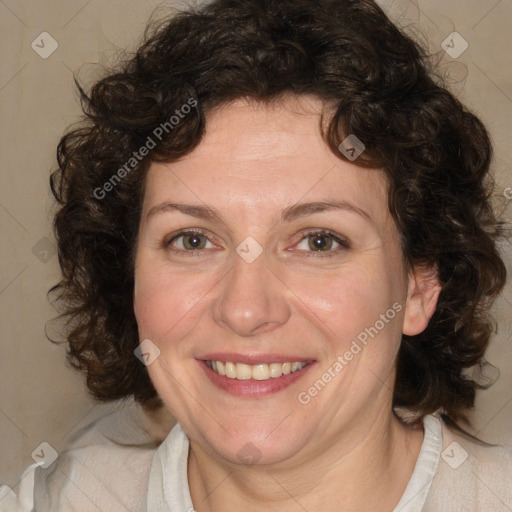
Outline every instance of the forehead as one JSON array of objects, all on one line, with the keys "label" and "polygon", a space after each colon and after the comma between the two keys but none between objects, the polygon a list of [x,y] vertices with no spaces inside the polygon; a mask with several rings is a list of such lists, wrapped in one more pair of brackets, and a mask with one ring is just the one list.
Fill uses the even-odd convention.
[{"label": "forehead", "polygon": [[231,208],[248,211],[270,212],[300,202],[331,200],[349,201],[367,212],[375,219],[383,219],[387,210],[387,187],[384,175],[380,170],[362,168],[350,162],[343,161],[331,152],[321,135],[320,122],[323,105],[318,99],[310,97],[293,97],[270,104],[241,99],[223,106],[210,113],[207,118],[206,133],[202,141],[189,155],[171,163],[152,163],[148,171],[144,209],[147,210],[159,202],[171,200],[206,204],[220,210]]}]

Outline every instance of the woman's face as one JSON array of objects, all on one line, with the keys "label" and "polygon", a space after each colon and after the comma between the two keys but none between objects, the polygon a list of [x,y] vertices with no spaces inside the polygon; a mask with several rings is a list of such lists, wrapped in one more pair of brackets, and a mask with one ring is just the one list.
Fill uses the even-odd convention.
[{"label": "woman's face", "polygon": [[[220,109],[208,118],[206,137],[192,153],[172,164],[153,163],[148,172],[136,257],[134,305],[141,341],[149,339],[161,352],[148,367],[150,377],[163,401],[197,447],[235,463],[271,463],[306,460],[338,439],[365,434],[364,428],[390,411],[395,359],[402,333],[415,334],[426,326],[413,299],[417,294],[403,264],[398,235],[387,207],[387,186],[381,171],[364,169],[335,157],[320,136],[319,126],[321,102],[310,98],[293,98],[270,107],[239,100]],[[210,360],[223,362],[214,372]]]}]

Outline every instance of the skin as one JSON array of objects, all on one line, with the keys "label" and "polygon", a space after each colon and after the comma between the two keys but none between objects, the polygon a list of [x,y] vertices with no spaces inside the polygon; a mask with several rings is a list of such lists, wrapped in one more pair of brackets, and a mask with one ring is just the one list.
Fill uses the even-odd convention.
[{"label": "skin", "polygon": [[[239,99],[218,109],[209,115],[205,138],[192,153],[173,163],[154,163],[149,167],[136,253],[134,305],[141,340],[149,338],[162,352],[147,370],[165,405],[180,423],[190,439],[188,477],[194,508],[199,511],[293,511],[298,510],[391,511],[400,499],[414,468],[423,438],[423,429],[405,427],[391,414],[392,392],[396,357],[402,333],[413,335],[423,331],[434,311],[440,289],[432,269],[405,269],[395,224],[387,208],[387,188],[384,173],[341,160],[328,149],[318,130],[323,103],[312,97],[288,97],[268,105]],[[316,361],[315,367],[288,388],[264,398],[239,398],[214,387],[198,366],[196,357],[218,351],[299,355]],[[404,307],[306,406],[297,401],[298,393],[308,390],[364,330],[373,325],[396,302]],[[286,222],[279,219],[284,209],[300,202],[345,201],[368,216],[346,209],[321,211]],[[202,219],[172,209],[147,216],[151,209],[167,201],[206,206],[219,210],[223,220]],[[324,228],[349,241],[348,249],[334,242],[325,252],[313,251],[306,234]],[[178,254],[171,249],[186,251],[183,236],[165,244],[184,229],[205,229],[204,249]],[[236,253],[237,246],[249,235],[264,249],[261,255],[250,265]],[[236,455],[250,441],[262,455],[255,465],[244,466]]]}]

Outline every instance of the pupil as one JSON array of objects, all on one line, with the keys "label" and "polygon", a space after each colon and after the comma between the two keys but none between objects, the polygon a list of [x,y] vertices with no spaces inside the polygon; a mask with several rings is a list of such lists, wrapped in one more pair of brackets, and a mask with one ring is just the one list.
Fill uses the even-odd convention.
[{"label": "pupil", "polygon": [[197,248],[201,243],[200,237],[196,235],[190,235],[188,239],[189,245],[194,248]]},{"label": "pupil", "polygon": [[321,249],[325,248],[328,244],[325,235],[319,234],[313,239],[313,244],[315,249]]}]

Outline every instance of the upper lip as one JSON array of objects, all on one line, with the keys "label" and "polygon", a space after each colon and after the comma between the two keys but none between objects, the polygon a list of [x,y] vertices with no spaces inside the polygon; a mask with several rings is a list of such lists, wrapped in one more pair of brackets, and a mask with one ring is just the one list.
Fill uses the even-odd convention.
[{"label": "upper lip", "polygon": [[291,355],[275,354],[244,354],[230,353],[222,352],[224,353],[217,352],[219,353],[210,353],[200,357],[197,359],[208,361],[213,361],[230,362],[251,365],[255,365],[267,363],[303,362],[312,362],[312,358]]}]

